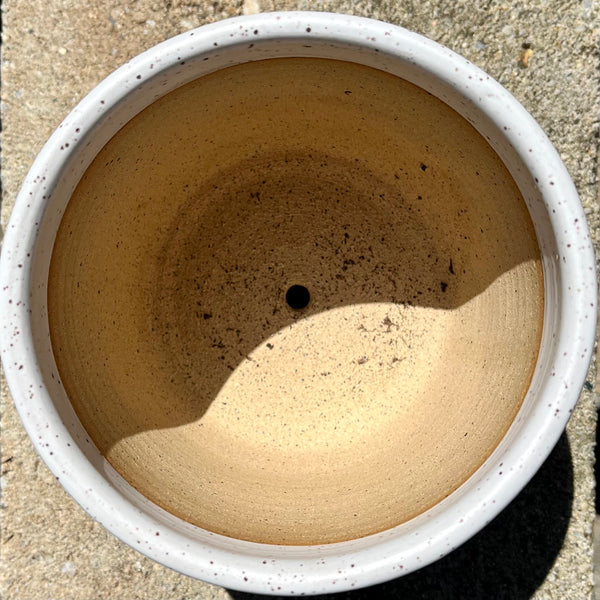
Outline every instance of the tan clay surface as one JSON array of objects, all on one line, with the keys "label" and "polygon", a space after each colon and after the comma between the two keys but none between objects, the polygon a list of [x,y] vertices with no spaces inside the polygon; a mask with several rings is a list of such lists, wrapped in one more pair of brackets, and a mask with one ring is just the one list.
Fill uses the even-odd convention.
[{"label": "tan clay surface", "polygon": [[[54,252],[49,293],[51,331],[61,377],[82,421],[96,444],[120,473],[150,499],[188,521],[226,535],[270,543],[297,544],[334,542],[380,531],[415,516],[449,494],[481,464],[501,439],[520,405],[535,363],[542,323],[542,280],[537,246],[526,208],[514,183],[486,142],[447,106],[408,83],[368,68],[325,60],[283,59],[227,69],[173,92],[126,126],[105,148],[85,175],[66,212]],[[286,305],[285,292],[292,284],[306,285],[312,297],[306,309],[295,310]]]}]

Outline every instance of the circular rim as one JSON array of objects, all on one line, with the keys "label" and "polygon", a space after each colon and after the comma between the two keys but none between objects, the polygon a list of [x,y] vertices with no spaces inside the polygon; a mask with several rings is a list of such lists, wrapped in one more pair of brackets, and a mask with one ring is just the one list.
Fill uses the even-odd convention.
[{"label": "circular rim", "polygon": [[[7,381],[24,426],[42,458],[74,499],[93,517],[124,542],[157,561],[183,573],[217,585],[250,592],[293,595],[342,591],[386,581],[431,563],[466,541],[496,516],[530,480],[561,436],[583,385],[595,342],[596,288],[594,253],[584,214],[575,189],[556,151],[535,121],[503,87],[465,59],[434,42],[396,26],[369,19],[329,13],[288,12],[259,14],[225,20],[179,35],[141,54],[100,83],[69,115],[41,151],[24,182],[5,233],[0,264],[1,355]],[[155,507],[125,483],[99,455],[89,441],[76,439],[54,405],[53,384],[45,377],[37,359],[32,310],[34,251],[53,187],[73,157],[82,152],[94,141],[101,146],[108,140],[93,137],[111,118],[118,129],[119,106],[148,85],[156,85],[158,75],[170,73],[171,89],[195,77],[191,66],[207,60],[207,72],[226,66],[227,51],[284,41],[353,49],[389,63],[401,62],[426,89],[426,81],[436,79],[454,92],[454,101],[475,106],[507,148],[511,148],[536,184],[555,239],[555,248],[543,251],[544,266],[557,272],[554,294],[561,309],[553,323],[544,323],[545,335],[554,339],[552,356],[533,393],[551,399],[551,407],[539,401],[521,420],[509,443],[498,449],[469,481],[477,483],[477,493],[462,486],[442,503],[411,521],[383,533],[353,541],[317,547],[278,547],[233,540],[195,528]]]}]

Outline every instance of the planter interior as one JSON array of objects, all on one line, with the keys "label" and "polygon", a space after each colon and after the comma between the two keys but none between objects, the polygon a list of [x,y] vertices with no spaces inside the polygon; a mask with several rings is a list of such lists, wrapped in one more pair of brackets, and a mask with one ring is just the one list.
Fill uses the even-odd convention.
[{"label": "planter interior", "polygon": [[318,58],[281,58],[239,65],[207,75],[164,96],[123,127],[89,166],[67,207],[54,245],[48,288],[49,322],[56,364],[74,409],[93,442],[119,473],[147,498],[185,521],[234,538],[274,544],[322,544],[358,538],[396,526],[431,508],[467,480],[498,446],[522,404],[534,371],[542,330],[544,287],[539,249],[529,214],[516,183],[493,150],[468,122],[434,96],[401,79],[366,66]]}]

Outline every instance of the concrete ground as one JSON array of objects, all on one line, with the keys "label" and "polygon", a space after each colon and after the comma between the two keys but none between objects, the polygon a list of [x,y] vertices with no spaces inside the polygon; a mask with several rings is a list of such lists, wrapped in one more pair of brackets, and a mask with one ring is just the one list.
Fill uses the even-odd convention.
[{"label": "concrete ground", "polygon": [[[292,9],[327,10],[360,14],[399,24],[441,42],[482,67],[509,89],[538,120],[558,149],[577,186],[599,250],[600,217],[598,199],[599,36],[600,0],[395,0],[298,0],[172,0],[166,3],[155,0],[98,0],[92,3],[70,0],[2,1],[3,32],[2,63],[2,227],[6,224],[19,186],[41,145],[79,99],[118,65],[161,40],[204,23],[246,12]],[[419,572],[384,585],[344,595],[350,598],[487,598],[579,600],[593,597],[594,452],[598,382],[593,364],[578,407],[563,437],[541,471],[506,511],[473,540],[443,560]],[[184,577],[154,563],[126,547],[90,519],[64,492],[31,448],[3,382],[1,426],[2,462],[0,517],[0,596],[8,600],[45,599],[114,600],[219,598],[254,599],[258,597],[221,589]]]}]

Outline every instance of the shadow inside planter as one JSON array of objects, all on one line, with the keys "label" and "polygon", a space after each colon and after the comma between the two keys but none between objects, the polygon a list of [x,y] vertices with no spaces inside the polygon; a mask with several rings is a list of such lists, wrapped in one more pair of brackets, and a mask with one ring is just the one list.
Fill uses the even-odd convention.
[{"label": "shadow inside planter", "polygon": [[[350,592],[312,596],[317,600],[373,600],[378,599],[427,600],[454,600],[462,597],[477,600],[528,600],[544,581],[555,561],[564,541],[572,511],[573,493],[573,471],[571,454],[567,435],[563,434],[552,453],[532,480],[504,511],[478,534],[446,557],[418,571],[386,583]],[[264,600],[274,597],[228,590],[234,600]]]},{"label": "shadow inside planter", "polygon": [[[448,360],[444,352],[473,357],[487,351],[503,362],[500,354],[510,346],[511,364],[521,372],[518,354],[525,345],[527,361],[537,352],[543,303],[538,248],[527,211],[510,178],[498,163],[492,165],[508,178],[477,188],[478,175],[467,184],[472,188],[447,191],[446,173],[429,175],[423,163],[414,167],[423,176],[407,192],[402,185],[381,180],[361,164],[316,154],[256,157],[204,184],[169,222],[152,227],[141,224],[122,232],[118,221],[104,225],[105,205],[80,207],[90,225],[62,226],[60,235],[68,239],[64,257],[54,257],[49,298],[53,344],[62,378],[80,417],[104,416],[93,438],[104,452],[120,440],[144,430],[175,427],[202,418],[226,383],[260,355],[263,364],[273,357],[283,360],[273,336],[295,327],[299,350],[314,353],[313,367],[321,378],[345,369],[369,368],[377,357],[383,376],[426,345],[432,361]],[[320,348],[302,343],[306,322],[320,330]],[[361,356],[359,337],[381,356]],[[346,329],[361,332],[345,346],[340,341]],[[329,358],[319,350],[328,343],[342,354]],[[138,241],[139,232],[158,230],[153,239]],[[131,213],[133,222],[141,220],[145,209],[136,206]],[[302,363],[287,344],[285,360]],[[125,208],[115,218],[126,220]],[[384,351],[393,339],[394,351]]]}]

